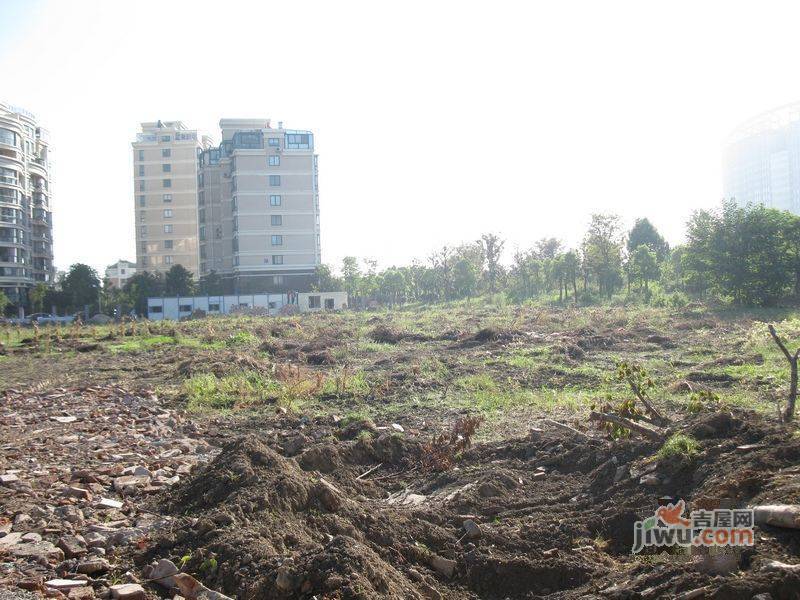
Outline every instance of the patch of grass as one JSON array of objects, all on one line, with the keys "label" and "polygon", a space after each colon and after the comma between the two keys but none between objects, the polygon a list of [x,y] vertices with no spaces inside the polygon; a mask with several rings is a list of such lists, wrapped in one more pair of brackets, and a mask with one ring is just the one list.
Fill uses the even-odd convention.
[{"label": "patch of grass", "polygon": [[248,346],[257,343],[258,339],[255,335],[250,332],[245,330],[246,331],[240,331],[228,337],[225,341],[225,345],[229,347]]},{"label": "patch of grass", "polygon": [[668,460],[673,458],[692,459],[699,453],[700,449],[699,443],[693,437],[680,433],[676,433],[669,438],[658,451],[657,456],[663,460]]},{"label": "patch of grass", "polygon": [[280,387],[277,383],[268,380],[258,373],[247,371],[241,373],[220,378],[212,374],[202,374],[196,375],[184,381],[183,390],[187,398],[187,410],[201,412],[205,410],[225,410],[244,407],[250,407],[277,400],[280,394]]}]

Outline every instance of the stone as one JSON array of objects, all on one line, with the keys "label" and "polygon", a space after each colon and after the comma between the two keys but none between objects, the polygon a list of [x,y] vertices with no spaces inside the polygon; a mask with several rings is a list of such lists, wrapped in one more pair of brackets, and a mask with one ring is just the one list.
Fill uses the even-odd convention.
[{"label": "stone", "polygon": [[42,541],[42,535],[36,532],[29,532],[22,535],[21,541],[25,543],[29,543],[33,542],[33,543]]},{"label": "stone", "polygon": [[628,473],[628,465],[622,465],[617,467],[613,481],[616,483],[620,482]]},{"label": "stone", "polygon": [[176,587],[176,582],[173,576],[180,572],[173,562],[167,559],[162,559],[145,569],[144,574],[146,578],[167,589],[171,589]]},{"label": "stone", "polygon": [[66,535],[59,538],[56,546],[62,550],[67,558],[75,558],[87,553],[87,547],[82,541],[75,536]]},{"label": "stone", "polygon": [[117,500],[101,497],[100,501],[96,504],[99,508],[110,509],[121,509],[123,506],[123,502]]},{"label": "stone", "polygon": [[13,532],[9,533],[0,539],[0,549],[4,549],[14,545],[21,541],[24,534],[21,532]]},{"label": "stone", "polygon": [[145,600],[145,591],[141,585],[129,583],[130,584],[120,584],[111,586],[110,590],[112,598],[119,600]]},{"label": "stone", "polygon": [[89,532],[85,534],[84,538],[86,541],[88,547],[93,548],[101,548],[105,546],[107,541],[106,536],[98,532]]},{"label": "stone", "polygon": [[55,421],[62,424],[68,424],[77,421],[77,417],[73,416],[51,416],[50,418]]},{"label": "stone", "polygon": [[45,586],[61,591],[67,591],[75,588],[87,586],[88,582],[84,580],[62,579],[53,579],[45,582]]},{"label": "stone", "polygon": [[83,512],[79,509],[71,505],[57,507],[55,510],[55,514],[64,520],[73,524],[83,522],[84,518]]},{"label": "stone", "polygon": [[86,489],[75,486],[69,486],[63,489],[63,495],[80,499],[88,500],[92,500],[92,495],[90,491]]},{"label": "stone", "polygon": [[9,549],[13,555],[19,558],[33,558],[38,557],[42,558],[46,561],[51,560],[60,562],[64,560],[64,552],[48,541],[41,541],[32,543],[18,544]]},{"label": "stone", "polygon": [[10,474],[6,474],[0,475],[0,485],[10,485],[19,481],[19,477],[15,474]]},{"label": "stone", "polygon": [[134,488],[148,485],[150,482],[150,476],[126,475],[114,479],[114,487],[116,491],[121,491],[127,488]]},{"label": "stone", "polygon": [[71,589],[66,597],[70,600],[89,600],[95,598],[95,594],[93,589],[88,586],[84,586]]},{"label": "stone", "polygon": [[652,486],[658,486],[661,482],[658,476],[653,474],[648,475],[641,476],[639,483],[643,485]]},{"label": "stone", "polygon": [[399,424],[395,423],[394,422],[391,426],[392,429],[397,432],[402,433],[405,431],[403,427]]},{"label": "stone", "polygon": [[76,570],[79,573],[90,575],[106,572],[110,569],[110,564],[104,559],[93,559],[81,562],[77,565]]},{"label": "stone", "polygon": [[449,578],[453,576],[455,569],[457,565],[456,561],[442,557],[433,553],[430,557],[430,566],[439,573],[444,576]]},{"label": "stone", "polygon": [[468,539],[476,539],[481,538],[482,532],[478,524],[474,521],[470,519],[466,519],[462,525],[465,531],[465,537]]}]

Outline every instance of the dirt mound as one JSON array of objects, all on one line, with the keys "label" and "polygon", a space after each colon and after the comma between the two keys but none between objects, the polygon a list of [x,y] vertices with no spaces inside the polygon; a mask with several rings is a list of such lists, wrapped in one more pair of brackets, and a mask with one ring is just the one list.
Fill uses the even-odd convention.
[{"label": "dirt mound", "polygon": [[191,356],[178,364],[176,370],[177,374],[184,378],[189,378],[195,375],[209,373],[219,378],[243,371],[250,371],[263,372],[268,371],[270,367],[269,363],[251,355],[233,352],[223,355],[192,351]]},{"label": "dirt mound", "polygon": [[370,339],[376,342],[381,343],[396,344],[406,338],[407,334],[406,332],[393,328],[385,324],[379,324],[370,331],[368,335]]},{"label": "dirt mound", "polygon": [[[247,435],[225,446],[217,458],[188,482],[173,490],[165,504],[179,525],[156,542],[147,559],[188,557],[186,570],[201,575],[207,585],[244,599],[281,598],[526,598],[638,597],[652,588],[666,598],[707,585],[721,597],[741,597],[763,591],[782,594],[790,587],[792,575],[759,572],[759,550],[740,566],[745,572],[717,579],[689,563],[669,564],[661,572],[630,556],[635,521],[653,514],[661,496],[681,497],[694,506],[711,506],[721,498],[735,498],[741,504],[772,500],[800,501],[783,472],[800,461],[800,447],[782,427],[731,411],[700,414],[674,426],[698,440],[697,455],[659,458],[659,442],[635,439],[612,440],[602,435],[542,426],[527,437],[482,444],[464,452],[450,471],[428,472],[421,457],[425,445],[417,438],[381,430],[366,418],[329,429],[314,421],[301,422],[304,431],[285,432],[302,441],[288,452],[270,435]],[[796,533],[769,531],[762,550],[768,558],[783,557],[798,541]],[[604,594],[612,580],[619,582],[612,593]]]}]

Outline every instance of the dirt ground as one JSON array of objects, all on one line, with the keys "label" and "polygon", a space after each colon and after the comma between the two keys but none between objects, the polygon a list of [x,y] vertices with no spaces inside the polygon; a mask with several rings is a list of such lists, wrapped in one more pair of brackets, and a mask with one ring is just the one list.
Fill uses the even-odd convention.
[{"label": "dirt ground", "polygon": [[[458,306],[436,312],[430,309],[278,319],[236,319],[60,332],[45,339],[7,332],[0,384],[6,391],[0,421],[3,440],[0,473],[14,472],[20,481],[0,487],[4,535],[33,533],[60,550],[70,535],[88,542],[75,557],[28,553],[21,545],[0,543],[2,584],[47,592],[48,577],[76,578],[89,558],[106,560],[102,574],[85,575],[93,595],[103,598],[116,583],[140,583],[151,597],[172,597],[174,592],[147,579],[148,565],[165,558],[212,589],[240,599],[277,598],[743,598],[800,598],[800,572],[774,568],[770,561],[800,564],[800,530],[757,525],[754,547],[721,556],[697,551],[631,552],[635,522],[652,515],[664,499],[684,499],[692,509],[800,503],[800,436],[794,426],[778,423],[776,407],[786,388],[788,369],[764,333],[773,320],[794,348],[800,338],[800,325],[791,313],[727,313],[697,306],[675,311],[578,310]],[[695,444],[691,452],[663,452],[664,441],[612,435],[587,420],[589,410],[630,398],[630,390],[612,374],[620,361],[642,365],[654,382],[650,395],[670,420],[665,437],[679,432]],[[482,418],[471,444],[448,433],[470,416]],[[139,471],[148,470],[149,480],[119,486],[116,480]],[[123,501],[121,510],[98,506],[99,497]],[[66,489],[72,486],[92,492],[92,499]],[[73,508],[82,510],[81,520],[69,521]],[[90,532],[107,540],[92,546]]]}]

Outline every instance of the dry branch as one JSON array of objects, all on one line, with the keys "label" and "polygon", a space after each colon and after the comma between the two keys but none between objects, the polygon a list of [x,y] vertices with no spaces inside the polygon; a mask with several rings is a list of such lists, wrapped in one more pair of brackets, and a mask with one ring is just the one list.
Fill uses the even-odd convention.
[{"label": "dry branch", "polygon": [[638,433],[643,436],[656,441],[664,441],[664,436],[662,433],[639,424],[626,418],[606,413],[600,413],[593,410],[589,416],[589,420],[599,421],[602,423],[612,423]]},{"label": "dry branch", "polygon": [[783,353],[790,365],[791,374],[790,375],[790,389],[787,404],[782,416],[784,422],[788,422],[793,421],[798,390],[798,357],[800,357],[800,347],[792,354],[786,347],[777,334],[774,327],[771,323],[768,328],[773,339]]}]

